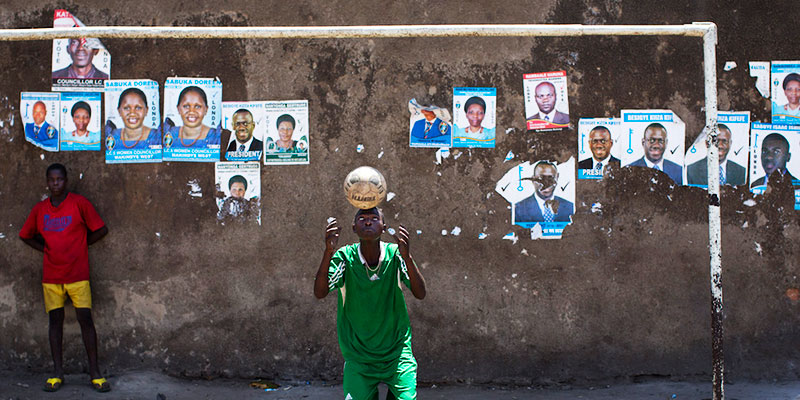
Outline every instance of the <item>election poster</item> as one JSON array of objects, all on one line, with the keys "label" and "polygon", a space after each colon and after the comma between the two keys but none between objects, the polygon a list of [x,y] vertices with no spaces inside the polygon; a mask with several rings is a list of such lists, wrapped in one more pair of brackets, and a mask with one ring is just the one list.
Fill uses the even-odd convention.
[{"label": "election poster", "polygon": [[264,109],[266,132],[264,159],[264,164],[280,165],[295,164],[308,164],[310,159],[310,139],[308,100],[293,100],[291,101],[269,101],[264,103]]},{"label": "election poster", "polygon": [[267,128],[264,110],[264,102],[222,102],[223,123],[222,128],[231,132],[229,140],[225,145],[224,158],[228,161],[260,161],[264,148],[264,139]]},{"label": "election poster", "polygon": [[451,116],[447,109],[433,105],[421,105],[417,103],[416,99],[411,99],[408,104],[408,108],[410,113],[409,142],[410,147],[434,148],[451,147],[453,143]]},{"label": "election poster", "polygon": [[164,161],[216,162],[220,160],[220,149],[222,114],[222,83],[214,78],[191,78],[174,77],[166,79],[164,93],[164,121],[162,126],[163,138],[163,155]]},{"label": "election poster", "polygon": [[466,87],[453,88],[453,147],[482,148],[495,148],[496,119],[496,88]]},{"label": "election poster", "polygon": [[65,92],[61,94],[60,106],[61,110],[60,133],[60,151],[101,151],[101,127],[102,93],[76,92]]},{"label": "election poster", "polygon": [[26,140],[34,145],[47,151],[55,152],[59,150],[59,137],[60,115],[59,111],[60,101],[60,93],[36,92],[21,92],[20,111],[25,133]]},{"label": "election poster", "polygon": [[215,162],[216,200],[218,211],[217,216],[218,220],[223,221],[230,219],[239,220],[253,220],[261,224],[261,214],[260,210],[261,200],[261,189],[260,164],[256,162]]},{"label": "election poster", "polygon": [[[104,88],[104,81],[110,78],[111,64],[111,56],[109,52],[97,38],[75,38],[71,39],[53,39],[52,64],[52,91],[87,91],[102,92]],[[86,27],[83,23],[66,10],[60,9],[54,11],[53,28],[63,28]]]},{"label": "election poster", "polygon": [[526,125],[528,130],[541,131],[547,131],[560,130],[569,126],[569,110],[566,71],[549,71],[551,72],[531,73],[523,74],[523,85],[525,105]]},{"label": "election poster", "polygon": [[571,223],[575,208],[575,161],[573,157],[566,162],[559,164],[555,162],[544,160],[540,160],[533,163],[526,161],[511,168],[496,184],[495,190],[505,198],[511,205],[512,224],[531,229],[531,239],[560,239],[565,227]]},{"label": "election poster", "polygon": [[159,85],[155,81],[143,79],[137,80],[109,80],[105,81],[104,98],[104,106],[106,121],[104,127],[105,158],[107,164],[162,162],[162,153]]},{"label": "election poster", "polygon": [[[718,149],[719,163],[718,168],[711,171],[719,176],[719,184],[736,186],[745,184],[747,179],[747,170],[749,150],[750,112],[719,111],[718,116]],[[707,136],[705,130],[697,138],[687,151],[685,157],[685,181],[688,185],[707,189],[708,176],[707,155]]]},{"label": "election poster", "polygon": [[619,168],[621,159],[622,147],[619,139],[621,135],[621,118],[580,118],[578,126],[578,179],[584,179],[595,180],[602,179],[605,168],[611,165]]},{"label": "election poster", "polygon": [[791,125],[800,124],[800,61],[773,61],[771,67],[771,91],[772,117],[771,122],[774,124],[784,124]]},{"label": "election poster", "polygon": [[794,206],[795,210],[800,210],[800,180],[796,177],[800,176],[800,157],[792,157],[792,151],[797,152],[800,147],[800,125],[752,123],[751,127],[750,181],[751,192],[762,195],[766,190],[770,180],[783,175],[783,179],[790,179],[794,188],[794,195],[795,199]]},{"label": "election poster", "polygon": [[677,185],[683,185],[683,174],[685,138],[685,124],[679,117],[670,110],[621,110],[622,126],[622,165],[624,166],[652,168],[666,173]]}]

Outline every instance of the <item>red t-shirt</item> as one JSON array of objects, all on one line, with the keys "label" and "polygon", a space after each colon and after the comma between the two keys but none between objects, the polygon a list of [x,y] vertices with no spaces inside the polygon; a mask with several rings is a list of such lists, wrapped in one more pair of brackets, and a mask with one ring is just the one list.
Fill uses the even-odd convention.
[{"label": "red t-shirt", "polygon": [[88,232],[97,230],[103,227],[104,223],[90,202],[83,196],[68,192],[66,197],[57,207],[53,207],[49,198],[36,204],[24,224],[19,234],[20,238],[29,239],[39,234],[44,238],[43,283],[65,284],[89,279],[89,270],[87,236]]}]

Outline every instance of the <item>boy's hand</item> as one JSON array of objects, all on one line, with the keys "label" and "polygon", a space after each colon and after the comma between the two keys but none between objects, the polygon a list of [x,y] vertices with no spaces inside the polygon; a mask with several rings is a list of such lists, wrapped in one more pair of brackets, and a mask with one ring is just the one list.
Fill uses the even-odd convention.
[{"label": "boy's hand", "polygon": [[407,230],[404,226],[400,225],[393,236],[397,243],[400,254],[403,258],[407,258],[410,253],[410,245],[409,234]]},{"label": "boy's hand", "polygon": [[328,224],[326,228],[325,238],[326,252],[332,253],[336,249],[341,228],[339,227],[335,218],[333,218]]}]

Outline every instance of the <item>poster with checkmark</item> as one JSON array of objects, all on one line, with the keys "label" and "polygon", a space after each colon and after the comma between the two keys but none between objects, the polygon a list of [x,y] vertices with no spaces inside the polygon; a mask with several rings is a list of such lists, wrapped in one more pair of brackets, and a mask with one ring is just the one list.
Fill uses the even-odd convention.
[{"label": "poster with checkmark", "polygon": [[685,123],[672,110],[621,110],[622,134],[620,139],[623,151],[622,166],[653,168],[663,172],[678,185],[683,185],[683,171],[685,147]]},{"label": "poster with checkmark", "polygon": [[578,125],[578,180],[585,179],[597,180],[602,179],[604,171],[610,164],[619,168],[622,155],[622,146],[620,141],[622,120],[618,118],[580,118]]},{"label": "poster with checkmark", "polygon": [[570,224],[574,213],[575,193],[575,161],[572,157],[564,163],[558,163],[546,160],[520,163],[509,169],[497,183],[495,190],[511,204],[511,223],[532,230],[531,238],[560,239],[565,226]]},{"label": "poster with checkmark", "polygon": [[[749,111],[738,112],[730,111],[720,111],[718,115],[718,124],[719,171],[714,171],[720,175],[720,185],[731,185],[736,186],[745,184],[747,179],[747,170],[749,150],[750,116]],[[688,148],[685,155],[685,181],[688,186],[707,188],[708,173],[707,164],[707,157],[706,133],[704,130]]]},{"label": "poster with checkmark", "polygon": [[792,157],[792,153],[800,153],[800,125],[771,124],[755,123],[751,124],[750,181],[750,190],[756,194],[763,194],[772,180],[776,179],[782,174],[784,179],[789,178],[795,188],[794,193],[795,200],[794,205],[795,210],[800,210],[800,178],[800,157]]}]

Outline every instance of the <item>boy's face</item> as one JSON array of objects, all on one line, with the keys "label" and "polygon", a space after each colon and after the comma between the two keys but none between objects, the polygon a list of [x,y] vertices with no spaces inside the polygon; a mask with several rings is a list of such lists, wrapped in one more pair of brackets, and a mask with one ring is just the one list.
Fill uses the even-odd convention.
[{"label": "boy's face", "polygon": [[361,210],[356,214],[353,226],[353,230],[360,239],[367,239],[374,240],[380,237],[384,230],[384,222],[382,212],[376,208],[365,210]]},{"label": "boy's face", "polygon": [[58,197],[64,194],[66,189],[67,179],[65,175],[59,170],[52,170],[47,173],[47,186],[50,193],[51,197]]}]

